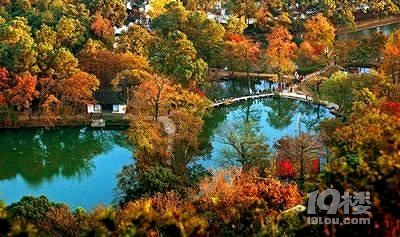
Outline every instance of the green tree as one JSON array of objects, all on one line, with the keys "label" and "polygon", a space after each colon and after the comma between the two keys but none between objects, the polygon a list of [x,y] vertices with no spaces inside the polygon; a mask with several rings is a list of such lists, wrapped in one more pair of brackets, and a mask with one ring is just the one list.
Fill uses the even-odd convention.
[{"label": "green tree", "polygon": [[51,74],[55,76],[55,78],[61,79],[66,78],[70,76],[74,73],[78,71],[78,60],[74,56],[68,49],[64,48],[60,48],[56,53],[51,66]]},{"label": "green tree", "polygon": [[150,54],[150,61],[154,68],[161,73],[172,76],[178,83],[185,85],[195,85],[202,84],[205,77],[208,66],[202,59],[197,59],[197,52],[190,40],[188,40],[185,34],[179,31],[174,31],[176,32],[169,33],[166,39],[156,43],[151,47]]},{"label": "green tree", "polygon": [[351,108],[353,100],[353,94],[351,81],[349,79],[347,74],[343,72],[338,72],[333,75],[321,85],[321,92],[322,98],[330,102],[334,103],[338,105],[341,112],[348,112]]},{"label": "green tree", "polygon": [[149,49],[149,45],[153,39],[154,38],[151,32],[139,25],[135,24],[131,26],[130,26],[128,30],[123,32],[119,38],[117,40],[117,51],[125,53],[130,52],[137,55],[143,56],[147,56],[148,54]]},{"label": "green tree", "polygon": [[183,32],[187,35],[188,39],[193,42],[193,45],[196,49],[198,53],[198,57],[202,58],[206,62],[211,65],[218,65],[222,61],[221,54],[223,47],[223,38],[225,34],[224,27],[220,24],[208,18],[206,13],[197,11],[189,15],[188,22],[181,30]]},{"label": "green tree", "polygon": [[31,28],[28,24],[27,20],[22,17],[16,17],[16,18],[4,24],[0,24],[0,64],[5,67],[14,72],[23,72],[28,71],[33,73],[37,71],[36,63],[36,59],[37,53],[35,49],[36,46],[33,38],[31,35]]},{"label": "green tree", "polygon": [[80,46],[84,43],[85,36],[87,29],[83,26],[82,25],[79,20],[70,18],[63,16],[58,23],[56,27],[57,37],[57,42],[58,46],[63,46],[71,49],[75,49],[75,47]]},{"label": "green tree", "polygon": [[59,207],[64,204],[59,204],[51,202],[44,196],[36,197],[28,196],[24,196],[21,200],[8,206],[7,209],[11,216],[15,217],[22,218],[30,222],[36,223],[45,219],[46,212],[52,207]]},{"label": "green tree", "polygon": [[188,12],[184,7],[181,2],[179,2],[173,1],[165,5],[165,12],[154,19],[152,20],[151,25],[154,29],[160,32],[165,36],[166,36],[170,33],[179,30],[183,31],[181,30],[186,26],[188,19]]},{"label": "green tree", "polygon": [[254,121],[248,121],[243,123],[237,122],[230,124],[223,124],[217,132],[217,141],[225,146],[221,153],[221,164],[224,166],[236,166],[241,165],[245,171],[254,168],[265,168],[269,165],[268,160],[270,152],[266,137],[257,131]]},{"label": "green tree", "polygon": [[139,170],[133,165],[129,165],[123,167],[122,171],[117,175],[118,181],[117,187],[120,194],[120,198],[122,202],[126,202],[144,197],[148,197],[152,196],[157,193],[165,193],[169,191],[176,191],[178,192],[182,190],[182,179],[175,175],[172,170],[166,167],[158,166],[151,167],[147,169],[143,170]]}]

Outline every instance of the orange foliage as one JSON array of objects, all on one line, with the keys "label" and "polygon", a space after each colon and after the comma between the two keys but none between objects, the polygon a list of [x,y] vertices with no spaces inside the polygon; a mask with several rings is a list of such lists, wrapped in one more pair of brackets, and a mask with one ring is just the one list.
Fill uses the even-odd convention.
[{"label": "orange foliage", "polygon": [[18,111],[23,111],[29,109],[31,104],[33,100],[39,96],[39,92],[36,89],[37,82],[37,78],[36,77],[31,75],[32,74],[22,74],[24,75],[20,75],[16,76],[14,84],[9,90],[8,88],[9,103],[13,106],[15,106]]},{"label": "orange foliage", "polygon": [[8,89],[9,85],[8,86],[9,80],[9,73],[7,69],[5,68],[0,68],[0,105],[4,105],[7,104],[6,95],[6,89]]},{"label": "orange foliage", "polygon": [[399,77],[398,73],[400,72],[400,30],[397,30],[391,34],[384,50],[383,51],[383,61],[381,65],[381,70],[382,70],[388,75],[392,77],[393,83],[397,83],[395,82],[399,80],[398,77]]},{"label": "orange foliage", "polygon": [[72,214],[67,206],[61,206],[59,207],[51,207],[46,213],[46,219],[39,222],[37,225],[39,229],[48,235],[53,236],[57,236],[61,235],[66,236],[79,236],[80,231],[80,225],[82,224],[78,218]]},{"label": "orange foliage", "polygon": [[261,51],[259,44],[248,38],[239,34],[231,33],[227,33],[226,38],[227,39],[226,44],[225,50],[223,54],[229,65],[231,70],[239,70],[247,72],[250,72],[251,69],[255,69],[258,65],[259,61],[260,61]]},{"label": "orange foliage", "polygon": [[100,14],[97,14],[94,19],[91,26],[92,31],[99,37],[104,39],[108,39],[114,36],[114,29],[110,20],[102,17]]},{"label": "orange foliage", "polygon": [[80,55],[79,59],[80,63],[80,67],[82,70],[95,75],[101,82],[102,85],[111,85],[111,82],[119,72],[131,69],[148,69],[149,65],[146,59],[140,56],[135,55],[128,53],[116,53],[104,50],[93,50],[95,51],[86,52]]},{"label": "orange foliage", "polygon": [[93,93],[97,90],[99,86],[99,82],[95,76],[84,72],[78,72],[74,74],[69,78],[64,79],[59,82],[57,87],[59,92],[61,101],[66,105],[73,106],[82,105],[87,104],[93,101]]},{"label": "orange foliage", "polygon": [[284,73],[292,73],[295,69],[295,65],[293,61],[296,55],[297,46],[292,40],[293,37],[287,29],[283,27],[275,27],[272,31],[267,37],[269,44],[266,53],[267,58],[269,59],[268,64],[279,74]]},{"label": "orange foliage", "polygon": [[209,212],[218,219],[222,219],[226,223],[233,221],[245,213],[253,211],[255,213],[246,213],[250,215],[245,218],[252,218],[261,222],[266,215],[273,215],[300,204],[301,202],[301,195],[296,185],[282,183],[276,179],[272,178],[260,178],[254,173],[243,173],[241,170],[235,169],[219,171],[212,177],[205,180],[200,183],[199,211]]}]

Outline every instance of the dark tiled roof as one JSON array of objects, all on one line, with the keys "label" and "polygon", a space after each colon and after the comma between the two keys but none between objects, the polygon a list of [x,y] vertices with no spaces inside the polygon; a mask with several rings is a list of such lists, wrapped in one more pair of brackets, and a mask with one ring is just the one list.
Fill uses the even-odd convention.
[{"label": "dark tiled roof", "polygon": [[127,100],[127,96],[125,91],[121,90],[120,91],[116,91],[111,89],[100,89],[95,92],[94,96],[98,104],[126,104]]}]

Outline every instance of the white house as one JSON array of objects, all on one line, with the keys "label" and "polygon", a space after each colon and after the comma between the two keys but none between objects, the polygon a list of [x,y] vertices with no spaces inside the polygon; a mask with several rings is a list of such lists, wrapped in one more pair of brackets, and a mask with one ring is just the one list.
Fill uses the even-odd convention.
[{"label": "white house", "polygon": [[116,91],[109,89],[101,89],[97,91],[96,91],[94,95],[96,102],[95,104],[88,104],[87,107],[88,114],[114,113],[112,114],[124,114],[126,113],[127,103],[126,95],[127,94],[122,91]]}]

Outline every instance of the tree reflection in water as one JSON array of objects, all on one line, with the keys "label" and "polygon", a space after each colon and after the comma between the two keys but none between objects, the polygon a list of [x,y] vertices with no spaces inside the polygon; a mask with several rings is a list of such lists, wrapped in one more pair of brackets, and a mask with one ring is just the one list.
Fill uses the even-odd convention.
[{"label": "tree reflection in water", "polygon": [[262,100],[264,105],[268,107],[269,107],[269,109],[267,113],[267,122],[274,128],[280,130],[282,130],[286,128],[293,122],[293,118],[295,117],[297,106],[297,102],[293,100],[283,99],[279,97],[275,97],[277,98]]},{"label": "tree reflection in water", "polygon": [[93,158],[100,154],[109,151],[116,144],[124,147],[128,147],[124,142],[124,136],[122,132],[117,130],[99,130],[84,127],[80,129],[75,128],[31,129],[4,130],[0,132],[0,181],[14,179],[19,174],[30,186],[38,186],[45,181],[49,181],[56,176],[61,176],[68,179],[90,175],[93,170]]},{"label": "tree reflection in water", "polygon": [[300,125],[302,132],[310,132],[314,131],[322,120],[331,116],[328,109],[323,107],[303,102],[276,97],[257,100],[245,101],[225,107],[215,108],[206,119],[202,136],[203,151],[200,163],[206,167],[211,168],[218,168],[218,158],[220,151],[224,149],[225,145],[220,143],[216,137],[216,131],[227,124],[234,123],[238,121],[255,121],[258,125],[257,130],[267,137],[267,143],[272,147],[274,142],[285,136],[294,136],[298,131],[297,119],[301,113]]}]

